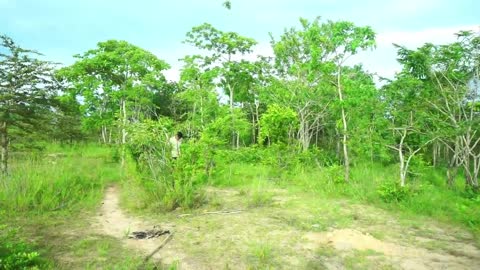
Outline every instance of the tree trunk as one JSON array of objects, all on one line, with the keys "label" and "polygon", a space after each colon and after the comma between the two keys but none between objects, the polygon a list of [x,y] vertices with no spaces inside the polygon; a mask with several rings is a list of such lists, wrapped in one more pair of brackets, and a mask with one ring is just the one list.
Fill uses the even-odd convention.
[{"label": "tree trunk", "polygon": [[249,103],[250,110],[252,117],[252,144],[256,144],[256,125],[255,114],[254,110],[251,103],[250,105]]},{"label": "tree trunk", "polygon": [[238,149],[240,144],[240,136],[239,132],[236,132],[236,136],[237,134],[236,139],[236,149]]},{"label": "tree trunk", "polygon": [[[458,154],[459,148],[459,141],[457,138],[453,149],[453,154],[450,158],[448,165],[447,172],[447,183],[449,187],[453,187],[454,186],[458,171],[459,165],[459,158]],[[448,149],[450,148],[446,147],[444,148]]]},{"label": "tree trunk", "polygon": [[234,96],[233,89],[230,85],[229,87],[230,97],[230,111],[232,119],[231,118],[232,122],[231,124],[232,126],[232,147],[235,148],[235,147],[238,148],[238,145],[236,145],[236,133],[235,126],[234,107]]},{"label": "tree trunk", "polygon": [[108,134],[107,127],[103,125],[102,125],[101,128],[101,132],[102,140],[104,144],[107,144],[107,135],[108,137],[107,132]]},{"label": "tree trunk", "polygon": [[475,191],[479,191],[479,185],[478,180],[480,172],[480,153],[478,156],[474,157],[473,173],[472,178],[472,186],[474,190]]},{"label": "tree trunk", "polygon": [[256,141],[257,143],[261,143],[263,142],[258,142],[257,135],[258,133],[259,135],[260,130],[259,113],[259,102],[255,102],[255,114],[256,122],[255,133]]},{"label": "tree trunk", "polygon": [[403,154],[403,137],[399,146],[398,151],[399,155],[400,167],[400,183],[403,188],[405,186],[406,178],[405,158]]},{"label": "tree trunk", "polygon": [[309,126],[307,121],[304,116],[302,112],[300,114],[300,121],[299,138],[301,142],[302,146],[302,149],[304,152],[308,150],[310,144],[309,131]]},{"label": "tree trunk", "polygon": [[454,185],[458,170],[458,167],[456,166],[452,166],[447,169],[447,183],[449,187],[453,187]]},{"label": "tree trunk", "polygon": [[348,129],[345,110],[343,102],[343,96],[341,84],[341,71],[342,70],[338,69],[337,76],[337,86],[338,94],[341,105],[341,112],[343,127],[343,137],[342,141],[343,147],[344,162],[345,174],[345,181],[349,183],[350,165],[348,153],[347,136]]},{"label": "tree trunk", "polygon": [[112,135],[113,131],[114,130],[110,129],[108,140],[108,144],[112,144]]},{"label": "tree trunk", "polygon": [[205,125],[204,124],[204,112],[203,97],[203,93],[201,93],[200,100],[200,116],[201,130],[203,131]]},{"label": "tree trunk", "polygon": [[6,174],[8,173],[8,136],[7,123],[5,122],[1,122],[0,125],[0,140],[1,154],[0,169],[1,173],[5,175]]},{"label": "tree trunk", "polygon": [[126,151],[125,147],[127,134],[126,129],[127,122],[126,105],[126,101],[127,100],[123,99],[121,101],[121,113],[122,117],[121,138],[121,166],[124,167],[125,163],[126,155]]}]

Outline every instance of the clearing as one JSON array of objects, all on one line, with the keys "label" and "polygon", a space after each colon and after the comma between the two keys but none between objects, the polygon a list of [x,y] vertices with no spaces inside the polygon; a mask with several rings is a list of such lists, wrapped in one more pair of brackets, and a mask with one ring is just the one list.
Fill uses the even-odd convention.
[{"label": "clearing", "polygon": [[[149,259],[165,265],[174,265],[179,269],[478,269],[480,265],[480,251],[473,235],[463,229],[449,225],[441,224],[421,218],[407,219],[368,205],[352,204],[345,200],[334,200],[315,197],[310,194],[289,191],[282,189],[254,190],[218,188],[211,187],[207,188],[208,203],[203,208],[188,212],[178,209],[170,213],[145,216],[136,216],[123,211],[119,205],[120,187],[113,186],[108,188],[98,214],[90,220],[91,235],[104,235],[118,240],[125,249],[137,252],[144,257],[156,250],[168,235],[147,239],[129,239],[128,235],[134,231],[151,229],[155,226],[172,232],[172,239]],[[129,191],[123,191],[126,196]]]}]

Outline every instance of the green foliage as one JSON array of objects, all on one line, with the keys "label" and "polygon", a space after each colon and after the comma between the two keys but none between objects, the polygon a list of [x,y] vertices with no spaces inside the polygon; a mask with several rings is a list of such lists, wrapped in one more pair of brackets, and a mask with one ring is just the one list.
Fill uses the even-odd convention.
[{"label": "green foliage", "polygon": [[233,55],[239,53],[243,54],[246,53],[251,52],[252,48],[256,43],[253,39],[244,37],[234,32],[224,32],[217,29],[207,23],[205,23],[199,26],[193,27],[191,31],[186,34],[187,37],[185,42],[193,45],[201,49],[209,50],[213,52],[213,57],[217,58],[223,55]]},{"label": "green foliage", "polygon": [[333,166],[324,167],[322,170],[328,183],[332,183],[337,184],[345,183],[343,175],[343,167],[338,165],[331,165]]},{"label": "green foliage", "polygon": [[166,118],[161,118],[158,122],[148,121],[131,126],[130,133],[132,134],[128,146],[135,162],[135,168],[128,168],[132,179],[125,184],[130,193],[133,189],[137,194],[130,194],[129,198],[134,200],[128,200],[130,207],[139,209],[164,210],[172,210],[178,207],[187,208],[195,208],[203,204],[205,198],[199,186],[208,180],[215,168],[214,158],[216,153],[216,149],[221,143],[213,137],[204,136],[198,140],[184,141],[181,147],[181,156],[173,161],[170,156],[170,147],[168,140],[172,122]]},{"label": "green foliage", "polygon": [[276,261],[274,257],[275,253],[274,249],[270,243],[255,242],[250,244],[248,258],[247,258],[251,265],[246,269],[250,270],[265,269],[274,269],[278,266]]},{"label": "green foliage", "polygon": [[117,164],[110,163],[109,148],[89,147],[73,147],[60,148],[62,153],[52,152],[53,149],[47,149],[48,153],[40,153],[36,155],[28,155],[15,159],[15,165],[11,169],[10,175],[0,177],[0,208],[8,211],[41,213],[55,211],[72,211],[95,206],[103,195],[103,189],[107,181],[118,180],[120,172]]},{"label": "green foliage", "polygon": [[222,5],[227,9],[230,10],[231,8],[231,1],[225,1],[225,3],[224,1]]},{"label": "green foliage", "polygon": [[5,225],[0,225],[0,270],[5,270],[26,269],[31,270],[40,269],[44,269],[47,267],[47,263],[42,258],[41,260],[40,255],[34,248],[23,241],[19,240],[18,229],[14,229],[9,227]]},{"label": "green foliage", "polygon": [[400,202],[406,199],[410,196],[411,196],[413,192],[410,186],[407,185],[402,187],[399,183],[395,182],[396,183],[386,182],[384,183],[378,187],[377,191],[379,195],[382,200],[388,203],[395,202]]},{"label": "green foliage", "polygon": [[276,104],[273,104],[268,107],[267,111],[263,114],[260,120],[260,128],[259,141],[261,142],[268,141],[268,144],[275,143],[287,143],[293,135],[298,124],[297,114],[291,109],[280,106]]},{"label": "green foliage", "polygon": [[13,141],[27,137],[33,138],[32,134],[36,135],[35,141],[39,140],[41,134],[47,130],[51,125],[53,102],[58,87],[53,77],[53,65],[49,62],[37,59],[40,54],[36,51],[24,49],[20,47],[10,38],[0,34],[0,146],[2,153],[0,161],[0,173],[6,174],[8,167],[8,158],[9,144]]},{"label": "green foliage", "polygon": [[215,121],[206,126],[204,133],[206,137],[210,138],[214,138],[222,142],[227,145],[232,139],[232,134],[238,134],[240,141],[243,145],[250,143],[251,139],[251,128],[250,124],[242,110],[234,110],[234,114],[226,114],[222,117],[218,117]]},{"label": "green foliage", "polygon": [[130,136],[127,146],[131,154],[138,165],[145,166],[138,169],[143,170],[151,170],[151,172],[154,176],[165,168],[170,152],[170,145],[168,145],[169,135],[172,134],[173,126],[173,122],[168,118],[160,118],[156,121],[148,120],[130,125],[128,129]]},{"label": "green foliage", "polygon": [[263,189],[256,188],[250,196],[249,201],[248,199],[247,205],[252,208],[257,207],[262,207],[271,205],[273,202],[273,194]]},{"label": "green foliage", "polygon": [[121,120],[121,125],[124,129],[126,122],[137,121],[150,118],[155,111],[155,92],[160,92],[165,89],[169,90],[162,71],[169,68],[168,64],[158,58],[153,54],[125,41],[110,40],[103,42],[99,42],[97,48],[75,56],[79,60],[71,66],[58,70],[57,76],[68,88],[70,95],[83,98],[82,113],[89,116],[84,118],[85,126],[96,131],[102,131],[103,141],[107,142],[106,134],[107,130],[116,131],[117,120]]},{"label": "green foliage", "polygon": [[294,169],[301,165],[300,156],[297,154],[300,152],[298,148],[294,146],[290,146],[283,144],[275,144],[270,146],[263,151],[263,157],[261,161],[262,164],[269,166],[280,175],[284,173],[291,173],[295,171]]}]

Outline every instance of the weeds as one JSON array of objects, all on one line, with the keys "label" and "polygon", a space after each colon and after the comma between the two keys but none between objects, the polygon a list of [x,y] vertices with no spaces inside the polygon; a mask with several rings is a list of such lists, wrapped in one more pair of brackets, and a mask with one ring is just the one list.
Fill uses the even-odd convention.
[{"label": "weeds", "polygon": [[255,207],[262,207],[269,206],[273,204],[273,194],[264,190],[255,190],[250,196],[249,200],[248,201],[248,207],[254,208]]},{"label": "weeds", "polygon": [[40,254],[34,247],[19,239],[18,229],[14,229],[4,225],[0,225],[0,270],[29,269],[44,269],[50,266],[48,262],[41,258]]},{"label": "weeds", "polygon": [[66,150],[62,155],[45,153],[42,158],[38,158],[36,154],[30,157],[26,156],[12,163],[12,170],[8,176],[0,176],[0,208],[10,212],[21,212],[34,211],[38,213],[53,211],[68,211],[88,207],[95,207],[103,195],[103,189],[107,182],[118,181],[121,173],[118,165],[105,162],[108,158],[106,149],[98,147],[94,148],[88,147],[82,151],[75,152],[71,149]]},{"label": "weeds", "polygon": [[250,263],[249,269],[275,269],[276,262],[274,256],[274,250],[271,244],[267,243],[251,243],[248,253],[248,258],[247,258]]}]

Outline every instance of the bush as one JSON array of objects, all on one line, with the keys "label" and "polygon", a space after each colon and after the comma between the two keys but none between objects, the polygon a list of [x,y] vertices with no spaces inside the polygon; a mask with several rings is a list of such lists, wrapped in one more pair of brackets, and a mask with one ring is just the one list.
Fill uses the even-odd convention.
[{"label": "bush", "polygon": [[345,183],[344,174],[344,170],[343,166],[337,165],[331,165],[333,166],[325,167],[322,171],[327,179],[328,182],[331,183],[338,184]]},{"label": "bush", "polygon": [[402,187],[397,183],[387,182],[385,183],[384,183],[378,187],[377,192],[382,200],[385,202],[389,203],[394,202],[400,202],[406,199],[410,196],[414,195],[414,191],[412,190],[410,186],[406,185],[407,186]]},{"label": "bush", "polygon": [[201,205],[205,200],[204,196],[199,187],[208,180],[216,168],[214,159],[221,142],[208,136],[203,136],[198,140],[185,141],[182,145],[181,155],[178,159],[174,160],[169,157],[170,151],[167,141],[168,136],[167,125],[161,122],[145,122],[135,126],[136,135],[132,137],[129,143],[129,147],[135,166],[129,169],[131,175],[136,181],[131,181],[126,184],[134,184],[128,188],[137,188],[137,192],[142,192],[146,196],[137,196],[135,204],[137,208],[150,208],[166,210],[172,210],[178,207],[187,208],[195,208]]},{"label": "bush", "polygon": [[18,233],[16,229],[6,228],[8,227],[4,225],[0,225],[0,270],[27,269],[42,269],[46,268],[46,264],[40,257],[39,253],[30,246],[24,242],[18,239],[17,235]]}]

